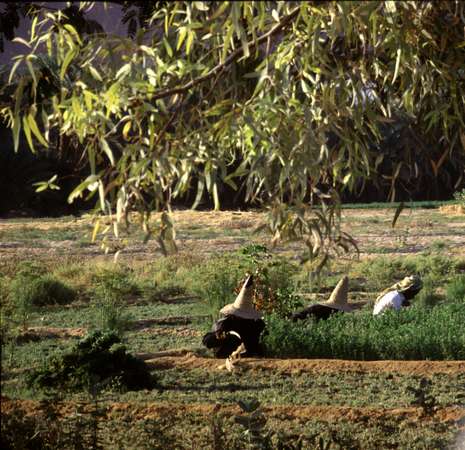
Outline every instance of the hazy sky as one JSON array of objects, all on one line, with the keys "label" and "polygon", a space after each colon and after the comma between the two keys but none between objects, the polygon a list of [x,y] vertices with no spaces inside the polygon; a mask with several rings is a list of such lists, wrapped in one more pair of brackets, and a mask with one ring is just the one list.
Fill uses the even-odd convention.
[{"label": "hazy sky", "polygon": [[[85,15],[90,19],[97,20],[107,33],[112,33],[122,35],[126,35],[127,25],[121,23],[121,6],[107,2],[106,9],[103,2],[95,2],[93,8]],[[25,53],[27,50],[24,45],[6,40],[4,40],[4,52],[0,54],[0,64],[7,64],[14,55]],[[16,36],[28,39],[30,34],[30,20],[26,18],[21,18],[20,27],[16,29]],[[34,2],[43,6],[44,8],[51,9],[58,9],[66,7],[66,2]],[[7,2],[0,2],[0,12],[4,10]],[[72,2],[76,4],[80,2]]]}]

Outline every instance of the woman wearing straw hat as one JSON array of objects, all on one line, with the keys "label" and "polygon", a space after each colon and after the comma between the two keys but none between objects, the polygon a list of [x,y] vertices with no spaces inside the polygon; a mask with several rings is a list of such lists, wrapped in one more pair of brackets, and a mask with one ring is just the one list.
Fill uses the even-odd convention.
[{"label": "woman wearing straw hat", "polygon": [[389,309],[399,310],[403,307],[406,307],[410,305],[410,300],[414,298],[418,294],[422,287],[422,279],[417,275],[413,275],[404,278],[404,279],[385,290],[378,296],[375,302],[373,313],[374,316],[379,315]]},{"label": "woman wearing straw hat", "polygon": [[333,314],[339,312],[349,312],[353,311],[354,307],[348,303],[348,277],[344,276],[338,283],[331,294],[329,300],[323,303],[316,303],[302,310],[292,314],[290,318],[294,321],[306,319],[313,316],[317,321],[322,319],[324,320],[328,318]]},{"label": "woman wearing straw hat", "polygon": [[226,358],[243,343],[246,350],[241,356],[261,356],[263,351],[259,341],[260,335],[265,328],[265,324],[260,313],[254,308],[253,301],[253,275],[248,275],[242,287],[240,292],[233,303],[227,305],[219,311],[224,316],[213,324],[212,330],[203,337],[202,343],[208,348],[212,348],[216,357],[221,358]]}]

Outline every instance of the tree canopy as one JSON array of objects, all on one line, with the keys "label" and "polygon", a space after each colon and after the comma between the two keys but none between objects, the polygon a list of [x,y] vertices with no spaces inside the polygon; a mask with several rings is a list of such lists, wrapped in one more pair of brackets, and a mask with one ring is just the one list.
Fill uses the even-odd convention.
[{"label": "tree canopy", "polygon": [[[175,250],[174,231],[169,212],[172,202],[195,190],[194,209],[208,192],[218,210],[221,204],[221,183],[243,192],[248,203],[268,209],[267,227],[274,239],[303,239],[310,257],[324,263],[332,252],[348,251],[356,242],[340,229],[340,191],[360,189],[366,180],[390,184],[390,200],[395,200],[398,186],[411,187],[424,177],[440,177],[446,164],[457,169],[455,180],[446,173],[445,182],[460,186],[465,166],[465,68],[464,3],[446,1],[238,2],[154,2],[142,11],[137,31],[134,14],[126,12],[126,20],[133,22],[130,38],[85,32],[72,24],[63,11],[38,11],[32,22],[30,41],[23,41],[26,51],[14,59],[3,94],[2,115],[12,129],[16,147],[22,131],[33,152],[44,146],[51,151],[76,153],[87,165],[89,172],[69,196],[69,202],[84,195],[97,197],[95,236],[103,232],[98,218],[105,214],[117,236],[136,211],[148,236],[154,234],[164,252]],[[38,189],[59,186],[59,178],[41,184]],[[162,212],[157,222],[149,220],[152,212]]]}]

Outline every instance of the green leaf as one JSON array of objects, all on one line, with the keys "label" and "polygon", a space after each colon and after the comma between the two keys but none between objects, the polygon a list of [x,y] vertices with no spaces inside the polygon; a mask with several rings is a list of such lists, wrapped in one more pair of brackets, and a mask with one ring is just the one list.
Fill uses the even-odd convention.
[{"label": "green leaf", "polygon": [[188,34],[186,44],[186,54],[189,55],[190,53],[191,47],[195,37],[196,37],[196,35],[194,31],[189,31]]},{"label": "green leaf", "polygon": [[21,121],[19,117],[20,116],[15,116],[13,120],[13,132],[14,146],[14,150],[16,154],[18,152],[19,144],[19,137],[21,126]]},{"label": "green leaf", "polygon": [[92,184],[98,182],[99,178],[99,176],[95,175],[90,175],[72,191],[68,197],[68,203],[72,203],[76,198],[81,197],[85,189],[89,187]]},{"label": "green leaf", "polygon": [[102,82],[103,80],[100,74],[99,73],[93,66],[89,65],[89,70],[92,76],[98,81]]},{"label": "green leaf", "polygon": [[20,59],[16,60],[11,69],[10,74],[8,79],[8,83],[10,84],[16,70],[19,65],[23,60],[21,57]]},{"label": "green leaf", "polygon": [[401,53],[401,49],[400,46],[397,50],[397,56],[396,58],[395,69],[393,77],[391,84],[395,84],[394,83],[398,75],[399,66],[400,64]]},{"label": "green leaf", "polygon": [[37,85],[37,80],[35,72],[33,66],[31,62],[31,55],[28,55],[26,58],[26,64],[33,80],[34,82],[34,87],[38,86]]},{"label": "green leaf", "polygon": [[16,37],[11,41],[14,42],[20,43],[30,48],[31,48],[31,45],[24,39],[20,37]]},{"label": "green leaf", "polygon": [[131,69],[131,63],[126,63],[128,64],[123,65],[117,72],[115,76],[118,80],[119,81],[120,81],[126,77],[129,73]]},{"label": "green leaf", "polygon": [[218,187],[216,182],[214,182],[213,185],[213,194],[214,206],[214,210],[216,211],[220,210],[220,203],[218,193]]},{"label": "green leaf", "polygon": [[68,67],[71,62],[75,56],[76,56],[77,52],[74,48],[70,49],[69,49],[63,61],[60,72],[60,79],[63,79],[66,73]]},{"label": "green leaf", "polygon": [[35,154],[35,149],[33,144],[31,132],[28,122],[28,120],[27,116],[23,116],[23,125],[24,133],[26,137],[28,144],[33,154],[34,152]]},{"label": "green leaf", "polygon": [[80,45],[82,46],[83,44],[78,32],[77,31],[71,24],[65,24],[64,27],[66,30],[74,36],[79,44]]},{"label": "green leaf", "polygon": [[204,180],[201,178],[199,178],[196,197],[193,204],[191,208],[194,209],[196,209],[202,198],[203,192],[204,192],[205,184]]},{"label": "green leaf", "polygon": [[31,113],[28,116],[28,123],[30,127],[30,128],[35,136],[44,147],[48,147],[48,143],[42,135],[38,127],[34,117]]},{"label": "green leaf", "polygon": [[101,148],[107,156],[110,161],[111,165],[113,166],[115,165],[115,161],[113,153],[107,142],[105,138],[101,137],[103,138],[100,138],[100,144]]},{"label": "green leaf", "polygon": [[163,43],[167,53],[170,58],[174,57],[173,56],[173,50],[171,46],[165,36],[163,38]]},{"label": "green leaf", "polygon": [[177,51],[181,48],[184,41],[187,35],[187,27],[180,27],[178,30],[179,36],[178,34],[178,39],[176,49]]}]

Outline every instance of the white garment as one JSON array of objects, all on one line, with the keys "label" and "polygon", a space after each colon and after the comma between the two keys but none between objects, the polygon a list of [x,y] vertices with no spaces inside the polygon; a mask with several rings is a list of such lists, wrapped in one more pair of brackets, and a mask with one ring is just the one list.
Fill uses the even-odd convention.
[{"label": "white garment", "polygon": [[405,300],[405,296],[401,293],[395,290],[389,292],[382,297],[374,306],[373,315],[378,315],[385,311],[385,310],[390,309],[400,310]]}]

